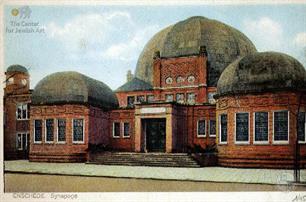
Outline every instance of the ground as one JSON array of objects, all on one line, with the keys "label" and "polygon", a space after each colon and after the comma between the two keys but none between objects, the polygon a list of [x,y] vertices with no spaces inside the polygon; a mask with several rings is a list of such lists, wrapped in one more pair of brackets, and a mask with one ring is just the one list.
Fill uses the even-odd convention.
[{"label": "ground", "polygon": [[[293,186],[287,183],[293,180],[293,170],[267,169],[244,169],[215,167],[193,168],[148,167],[126,166],[115,166],[97,165],[81,163],[36,163],[23,160],[17,161],[5,161],[5,192],[24,192],[28,191],[35,192],[84,192],[104,192],[115,191],[119,192],[124,191],[294,191],[306,191],[306,186]],[[306,182],[306,170],[301,170],[301,181]]]}]

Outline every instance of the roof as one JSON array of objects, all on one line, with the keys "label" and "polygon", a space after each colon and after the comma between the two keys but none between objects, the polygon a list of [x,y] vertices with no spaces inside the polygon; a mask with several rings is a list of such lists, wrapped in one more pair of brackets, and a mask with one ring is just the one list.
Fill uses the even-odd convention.
[{"label": "roof", "polygon": [[282,53],[272,52],[261,52],[248,55],[237,59],[226,68],[221,75],[217,87],[217,97],[230,94],[234,94],[257,93],[274,91],[279,90],[306,90],[306,72],[304,66],[291,56]]},{"label": "roof", "polygon": [[114,108],[118,106],[118,102],[116,97],[112,90],[108,86],[102,82],[91,78],[80,73],[71,71],[64,72],[59,72],[51,74],[42,79],[36,86],[32,95],[32,104],[37,105],[67,103],[71,103],[88,104],[106,109]]},{"label": "roof", "polygon": [[228,65],[239,56],[243,56],[257,51],[252,42],[242,33],[236,29],[221,22],[203,17],[199,16],[195,16],[179,22],[164,29],[159,32],[147,43],[139,57],[137,64],[135,75],[139,78],[147,82],[152,83],[153,81],[153,56],[156,51],[160,51],[161,57],[175,57],[199,54],[199,46],[206,46],[208,54],[209,67],[208,70],[208,86],[216,86],[219,77],[224,69]]},{"label": "roof", "polygon": [[133,91],[137,91],[152,90],[153,89],[152,85],[138,78],[134,77],[132,80],[126,83],[117,89],[115,92],[122,92]]},{"label": "roof", "polygon": [[7,72],[20,72],[28,74],[28,72],[27,68],[24,67],[20,65],[16,64],[9,66],[6,71]]}]

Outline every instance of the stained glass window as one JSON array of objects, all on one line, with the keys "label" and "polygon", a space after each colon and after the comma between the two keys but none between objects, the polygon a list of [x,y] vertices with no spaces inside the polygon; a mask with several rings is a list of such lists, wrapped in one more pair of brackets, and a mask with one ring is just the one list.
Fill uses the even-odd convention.
[{"label": "stained glass window", "polygon": [[299,112],[298,121],[298,140],[302,142],[305,142],[306,141],[305,138],[305,112]]},{"label": "stained glass window", "polygon": [[53,140],[54,134],[53,136],[54,130],[54,123],[53,119],[46,119],[46,142],[52,142]]},{"label": "stained glass window", "polygon": [[129,107],[133,107],[134,106],[135,98],[134,96],[128,96],[127,99],[127,106]]},{"label": "stained glass window", "polygon": [[268,141],[268,112],[256,112],[255,115],[255,141]]},{"label": "stained glass window", "polygon": [[288,141],[288,111],[281,111],[277,112],[274,112],[274,140],[277,141]]},{"label": "stained glass window", "polygon": [[239,142],[247,142],[249,139],[249,114],[247,113],[237,113],[236,116],[236,141]]},{"label": "stained glass window", "polygon": [[35,127],[34,125],[34,141],[37,142],[41,142],[42,140],[42,120],[35,120],[34,123]]},{"label": "stained glass window", "polygon": [[83,123],[83,119],[73,119],[73,141],[76,142],[83,142],[84,140],[83,128],[84,129]]},{"label": "stained glass window", "polygon": [[137,96],[137,101],[138,103],[142,103],[145,102],[145,96],[144,95],[141,95]]},{"label": "stained glass window", "polygon": [[124,123],[124,135],[123,133],[124,137],[129,137],[130,135],[130,124],[128,123]]},{"label": "stained glass window", "polygon": [[58,142],[65,142],[66,138],[65,133],[66,135],[66,120],[64,119],[59,119],[57,120],[58,124]]},{"label": "stained glass window", "polygon": [[209,123],[209,135],[211,136],[215,136],[216,134],[216,121],[214,120],[210,120]]},{"label": "stained glass window", "polygon": [[177,94],[176,95],[176,99],[177,103],[184,103],[184,94],[183,93],[179,93]]},{"label": "stained glass window", "polygon": [[173,100],[173,94],[166,94],[166,102],[172,102]]},{"label": "stained glass window", "polygon": [[205,136],[205,128],[206,130],[205,124],[205,120],[199,120],[198,123],[198,136]]},{"label": "stained glass window", "polygon": [[220,134],[221,132],[220,138],[220,142],[227,142],[227,114],[224,114],[220,115]]},{"label": "stained glass window", "polygon": [[188,93],[187,96],[187,100],[188,104],[195,104],[195,93]]},{"label": "stained glass window", "polygon": [[118,122],[114,122],[113,127],[113,137],[120,137],[120,123]]},{"label": "stained glass window", "polygon": [[147,101],[149,102],[153,102],[154,100],[154,95],[147,95]]}]

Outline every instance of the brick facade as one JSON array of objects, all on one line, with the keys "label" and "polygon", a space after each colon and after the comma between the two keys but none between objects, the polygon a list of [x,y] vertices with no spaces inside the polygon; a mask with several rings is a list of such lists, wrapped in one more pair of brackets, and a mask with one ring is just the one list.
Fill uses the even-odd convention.
[{"label": "brick facade", "polygon": [[[71,104],[67,104],[63,105],[59,105],[31,106],[31,117],[30,121],[31,131],[31,136],[30,153],[29,157],[30,161],[57,161],[70,162],[83,161],[87,159],[87,155],[89,144],[108,144],[108,138],[106,138],[108,134],[108,118],[109,114],[98,108],[90,106]],[[73,119],[83,119],[83,142],[79,143],[73,142]],[[57,142],[57,119],[62,119],[66,120],[66,128],[65,132],[66,140],[63,142]],[[53,141],[48,143],[46,141],[45,119],[54,119],[54,132]],[[42,120],[42,143],[34,143],[34,120]]]},{"label": "brick facade", "polygon": [[[294,164],[296,134],[296,115],[298,110],[300,93],[288,92],[281,93],[266,93],[258,95],[247,95],[227,96],[220,98],[217,102],[217,118],[222,114],[227,114],[227,143],[223,144],[220,144],[220,137],[217,135],[219,166],[246,167],[263,167],[274,168],[278,167],[283,168],[292,168]],[[283,110],[290,112],[289,113],[289,141],[286,143],[276,143],[273,138],[273,112]],[[235,143],[235,113],[239,112],[245,112],[249,113],[249,143],[243,144]],[[254,142],[254,112],[268,112],[268,142],[266,143]],[[306,168],[306,146],[303,142],[299,147],[300,163],[302,167]],[[300,110],[305,112],[306,102],[305,97],[301,102]],[[219,120],[216,121],[218,125],[217,130],[220,130]]]},{"label": "brick facade", "polygon": [[[29,111],[29,105],[31,101],[30,97],[32,92],[29,89],[29,76],[27,73],[19,72],[6,72],[6,85],[4,89],[4,137],[4,159],[22,159],[27,158],[28,154],[28,145],[27,141],[29,133],[30,128],[29,123],[29,114],[26,115],[26,117],[17,118],[17,107],[22,104],[26,106]],[[17,142],[18,135],[19,133],[22,137],[21,141],[25,141],[18,147]]]}]

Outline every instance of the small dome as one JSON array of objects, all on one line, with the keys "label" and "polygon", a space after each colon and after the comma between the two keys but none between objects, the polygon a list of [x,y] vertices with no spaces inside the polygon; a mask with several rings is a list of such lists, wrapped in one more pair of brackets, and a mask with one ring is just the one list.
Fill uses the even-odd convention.
[{"label": "small dome", "polygon": [[216,86],[218,79],[224,68],[239,56],[243,56],[251,53],[256,52],[256,48],[248,38],[243,33],[232,27],[221,22],[203,17],[195,16],[179,22],[164,29],[159,32],[147,43],[139,57],[137,64],[135,76],[147,82],[152,83],[153,79],[153,56],[156,51],[160,51],[161,57],[175,57],[193,55],[198,54],[200,46],[206,46],[208,54],[208,60],[209,64],[208,71],[208,86]]},{"label": "small dome", "polygon": [[126,83],[117,89],[116,92],[122,92],[133,91],[137,91],[152,90],[153,89],[152,85],[148,83],[137,78],[133,78],[132,80]]},{"label": "small dome", "polygon": [[217,85],[217,96],[232,94],[256,93],[282,90],[306,90],[306,72],[303,66],[297,60],[290,56],[282,53],[272,52],[261,52],[248,55],[237,59],[226,68],[221,75]]},{"label": "small dome", "polygon": [[47,76],[40,81],[36,86],[32,95],[32,104],[40,105],[47,104],[73,103],[80,104],[87,103],[91,105],[96,106],[103,108],[108,109],[114,108],[118,106],[118,102],[116,97],[112,90],[104,83],[86,76],[77,72],[69,71],[65,72],[58,72]]},{"label": "small dome", "polygon": [[8,67],[6,72],[20,72],[28,74],[28,72],[27,68],[24,67],[20,65],[16,64],[14,65],[12,65]]}]

